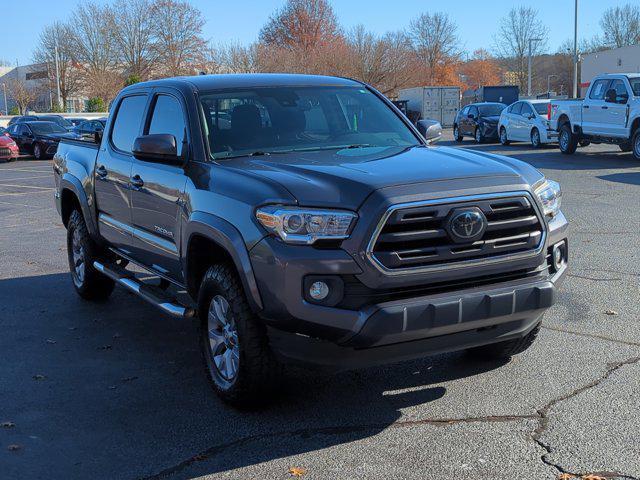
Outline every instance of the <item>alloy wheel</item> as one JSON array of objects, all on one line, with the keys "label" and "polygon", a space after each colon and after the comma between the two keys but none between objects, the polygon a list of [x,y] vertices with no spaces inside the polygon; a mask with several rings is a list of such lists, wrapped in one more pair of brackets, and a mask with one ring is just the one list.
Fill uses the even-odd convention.
[{"label": "alloy wheel", "polygon": [[500,131],[500,139],[501,143],[506,144],[507,140],[508,142],[507,135],[505,127],[504,129],[503,127]]},{"label": "alloy wheel", "polygon": [[559,144],[560,142],[560,147],[564,150],[568,149],[569,140],[569,136],[565,129],[563,130],[560,135]]},{"label": "alloy wheel", "polygon": [[230,306],[226,298],[221,295],[217,295],[212,298],[208,312],[208,322],[207,326],[210,346],[210,354],[216,369],[222,378],[231,383],[237,377],[239,366],[239,347],[237,327],[230,311]]},{"label": "alloy wheel", "polygon": [[539,130],[534,130],[531,135],[531,142],[535,149],[536,148],[540,146],[540,135],[538,131]]},{"label": "alloy wheel", "polygon": [[72,250],[73,264],[72,277],[75,285],[79,288],[83,285],[85,276],[86,261],[85,256],[85,250],[81,241],[81,232],[76,228],[73,233],[72,242]]},{"label": "alloy wheel", "polygon": [[481,143],[481,139],[482,139],[480,130],[481,129],[477,128],[475,134],[475,139],[477,143]]},{"label": "alloy wheel", "polygon": [[41,148],[39,144],[35,144],[34,147],[34,156],[36,159],[40,159],[41,157]]},{"label": "alloy wheel", "polygon": [[636,135],[636,136],[633,148],[633,153],[636,158],[640,158],[640,134]]}]

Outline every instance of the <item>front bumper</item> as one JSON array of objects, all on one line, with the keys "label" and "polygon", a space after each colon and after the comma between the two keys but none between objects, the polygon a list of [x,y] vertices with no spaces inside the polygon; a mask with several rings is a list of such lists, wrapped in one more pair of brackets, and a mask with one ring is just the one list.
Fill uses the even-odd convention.
[{"label": "front bumper", "polygon": [[491,123],[482,123],[481,125],[480,123],[480,128],[483,135],[486,139],[497,139],[498,137],[498,127],[497,123],[495,124]]}]

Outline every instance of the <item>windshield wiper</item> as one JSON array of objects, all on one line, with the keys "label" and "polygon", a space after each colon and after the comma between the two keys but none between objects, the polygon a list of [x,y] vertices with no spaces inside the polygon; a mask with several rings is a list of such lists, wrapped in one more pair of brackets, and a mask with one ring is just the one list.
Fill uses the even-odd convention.
[{"label": "windshield wiper", "polygon": [[213,157],[217,160],[221,160],[228,159],[245,157],[264,156],[268,156],[272,154],[273,153],[279,153],[277,152],[269,152],[260,150],[256,150],[256,151],[245,153],[232,155],[222,156],[215,156]]}]

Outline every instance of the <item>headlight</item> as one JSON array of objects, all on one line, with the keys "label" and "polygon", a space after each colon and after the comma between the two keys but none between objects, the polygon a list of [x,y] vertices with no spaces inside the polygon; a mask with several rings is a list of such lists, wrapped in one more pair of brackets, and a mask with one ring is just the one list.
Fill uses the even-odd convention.
[{"label": "headlight", "polygon": [[552,180],[546,179],[540,186],[535,189],[536,194],[543,206],[543,209],[545,216],[553,217],[557,215],[560,210],[562,194],[560,184]]},{"label": "headlight", "polygon": [[329,239],[343,239],[348,237],[351,226],[357,216],[355,213],[346,211],[313,209],[279,206],[267,206],[259,208],[256,212],[256,218],[266,229],[277,234],[284,242],[298,244],[313,244],[316,240]]}]

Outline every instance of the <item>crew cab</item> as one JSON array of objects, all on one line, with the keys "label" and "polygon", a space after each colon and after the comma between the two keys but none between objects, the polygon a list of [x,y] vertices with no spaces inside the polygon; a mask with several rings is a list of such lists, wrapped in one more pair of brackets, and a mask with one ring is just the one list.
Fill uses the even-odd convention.
[{"label": "crew cab", "polygon": [[553,100],[550,106],[550,126],[559,133],[559,145],[563,154],[573,154],[579,146],[585,146],[591,143],[605,143],[618,145],[623,152],[632,152],[635,158],[640,160],[640,74],[608,74],[595,77],[591,83],[584,100]]},{"label": "crew cab", "polygon": [[[196,318],[201,327],[200,344],[211,385],[224,400],[237,404],[261,403],[276,389],[283,365],[291,362],[329,369],[355,368],[422,357],[439,352],[466,349],[483,358],[508,358],[529,348],[538,333],[543,313],[553,304],[568,262],[567,222],[560,209],[561,188],[527,163],[487,153],[433,146],[390,101],[370,86],[350,79],[307,75],[255,74],[247,75],[208,75],[151,81],[126,87],[115,99],[102,136],[98,131],[93,142],[63,139],[54,158],[57,209],[67,230],[68,257],[72,283],[80,297],[104,301],[118,283],[174,318]],[[146,272],[141,276],[128,268],[131,263]]]}]

